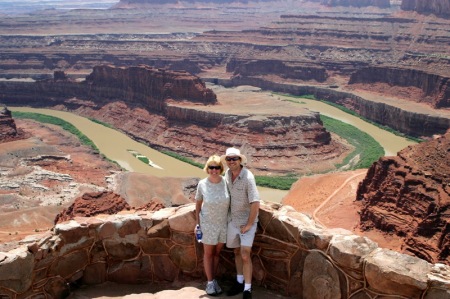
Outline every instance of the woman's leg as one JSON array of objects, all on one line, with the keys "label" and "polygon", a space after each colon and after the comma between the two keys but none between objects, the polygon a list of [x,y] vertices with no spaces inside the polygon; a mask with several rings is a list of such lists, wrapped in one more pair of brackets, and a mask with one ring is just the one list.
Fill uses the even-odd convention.
[{"label": "woman's leg", "polygon": [[214,246],[213,259],[213,266],[212,271],[213,279],[217,273],[218,266],[220,257],[220,253],[224,245],[224,243],[218,243],[218,244]]},{"label": "woman's leg", "polygon": [[215,260],[214,262],[215,249],[216,245],[211,245],[203,244],[204,252],[204,256],[203,261],[204,265],[204,269],[207,279],[207,281],[212,281],[214,278],[214,266]]}]

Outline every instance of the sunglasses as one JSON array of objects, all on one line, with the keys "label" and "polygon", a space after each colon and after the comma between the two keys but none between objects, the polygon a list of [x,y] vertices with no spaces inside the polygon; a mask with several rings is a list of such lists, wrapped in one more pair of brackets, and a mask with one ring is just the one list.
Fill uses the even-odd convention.
[{"label": "sunglasses", "polygon": [[224,160],[229,161],[237,161],[241,159],[240,157],[226,157],[226,159]]},{"label": "sunglasses", "polygon": [[208,169],[213,170],[213,169],[220,170],[221,168],[221,166],[208,166]]}]

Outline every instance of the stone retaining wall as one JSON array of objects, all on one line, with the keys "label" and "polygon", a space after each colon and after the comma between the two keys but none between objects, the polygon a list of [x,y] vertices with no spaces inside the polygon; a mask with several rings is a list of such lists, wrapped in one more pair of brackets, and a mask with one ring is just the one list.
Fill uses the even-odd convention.
[{"label": "stone retaining wall", "polygon": [[[195,204],[189,204],[184,206],[168,208],[155,212],[141,212],[80,218],[56,225],[52,231],[43,235],[35,235],[22,240],[20,246],[8,252],[0,252],[0,298],[63,298],[69,294],[72,286],[82,284],[98,284],[108,281],[123,283],[154,283],[203,279],[202,246],[195,241],[193,230],[195,223]],[[254,274],[254,283],[296,298],[350,298],[354,299],[393,298],[441,299],[450,298],[450,267],[440,264],[432,264],[420,259],[380,248],[372,241],[342,229],[326,229],[317,224],[307,215],[297,212],[289,206],[261,204],[260,221],[253,252]],[[219,270],[221,278],[233,275],[234,263],[231,250],[223,250]]]}]

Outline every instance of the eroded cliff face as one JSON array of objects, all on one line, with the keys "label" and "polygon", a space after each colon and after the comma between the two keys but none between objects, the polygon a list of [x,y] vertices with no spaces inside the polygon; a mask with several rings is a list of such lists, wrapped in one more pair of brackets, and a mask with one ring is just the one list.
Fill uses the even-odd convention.
[{"label": "eroded cliff face", "polygon": [[7,108],[3,107],[0,110],[0,142],[8,138],[15,137],[17,134],[17,129],[14,120],[12,119],[11,112]]},{"label": "eroded cliff face", "polygon": [[437,109],[450,107],[450,78],[434,74],[412,69],[377,67],[366,67],[355,72],[350,76],[349,84],[361,83],[366,84],[381,82],[386,83],[392,86],[397,86],[408,87],[410,86],[419,88],[423,93],[423,97],[418,101],[428,104]]},{"label": "eroded cliff face", "polygon": [[314,65],[299,64],[294,62],[289,63],[288,61],[270,60],[256,60],[232,59],[226,66],[226,71],[233,74],[233,76],[242,76],[246,77],[266,75],[279,75],[281,78],[294,79],[305,81],[314,80],[318,82],[324,82],[328,77],[325,67]]},{"label": "eroded cliff face", "polygon": [[321,3],[325,5],[334,6],[347,6],[362,7],[373,6],[382,8],[386,8],[390,7],[390,1],[388,0],[321,0]]},{"label": "eroded cliff face", "polygon": [[204,104],[213,104],[217,102],[215,94],[210,89],[206,88],[204,83],[197,77],[184,71],[169,71],[162,69],[156,69],[148,66],[142,65],[134,67],[116,67],[109,65],[95,66],[92,72],[86,79],[86,83],[90,86],[90,97],[97,99],[121,99],[128,102],[138,101],[149,107],[156,107],[161,110],[164,105],[164,102],[169,99],[176,101],[187,100]]},{"label": "eroded cliff face", "polygon": [[430,141],[406,148],[393,157],[383,157],[370,168],[365,179],[360,183],[357,193],[357,199],[362,200],[364,205],[361,214],[361,226],[366,229],[378,229],[390,234],[395,234],[404,239],[403,251],[422,258],[428,261],[448,263],[450,251],[450,224],[448,216],[450,212],[450,130],[445,135]]},{"label": "eroded cliff face", "polygon": [[450,17],[450,2],[447,0],[403,0],[401,4],[401,9],[406,10],[412,10],[416,11],[420,13],[432,13],[441,16]]},{"label": "eroded cliff face", "polygon": [[291,84],[279,83],[270,81],[255,77],[240,77],[236,76],[231,80],[216,80],[220,84],[226,86],[250,85],[277,92],[287,93],[295,95],[314,95],[317,99],[321,99],[341,105],[374,122],[387,126],[410,136],[423,137],[430,137],[436,134],[444,134],[450,127],[450,118],[436,114],[432,115],[428,113],[409,111],[386,103],[369,100],[351,93],[330,88]]},{"label": "eroded cliff face", "polygon": [[317,112],[305,111],[301,115],[295,114],[281,115],[275,111],[265,114],[257,114],[249,112],[230,113],[219,105],[215,112],[202,110],[202,106],[213,104],[217,96],[209,89],[205,88],[205,84],[196,77],[182,72],[172,72],[145,67],[119,68],[108,66],[99,66],[82,82],[47,80],[34,83],[18,82],[0,82],[3,91],[1,99],[6,103],[69,110],[81,115],[94,118],[110,124],[136,139],[157,149],[168,150],[204,163],[206,158],[213,153],[222,153],[226,147],[237,146],[248,157],[251,168],[258,174],[267,174],[304,173],[328,171],[343,160],[350,146],[331,138],[330,133],[325,130]]},{"label": "eroded cliff face", "polygon": [[0,143],[2,143],[20,139],[28,138],[30,134],[27,134],[21,130],[16,127],[16,123],[12,117],[11,111],[9,110],[5,107],[1,107],[0,110]]}]

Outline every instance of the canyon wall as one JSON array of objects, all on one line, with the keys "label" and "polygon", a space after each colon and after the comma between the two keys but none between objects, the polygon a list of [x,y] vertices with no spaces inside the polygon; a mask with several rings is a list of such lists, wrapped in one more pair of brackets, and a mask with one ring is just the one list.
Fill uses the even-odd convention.
[{"label": "canyon wall", "polygon": [[8,140],[13,137],[17,136],[17,128],[14,119],[12,119],[11,111],[9,110],[5,107],[1,107],[0,110],[0,142],[5,142],[3,141]]},{"label": "canyon wall", "polygon": [[233,74],[233,76],[242,76],[246,77],[250,76],[267,75],[279,75],[281,78],[294,79],[305,81],[314,80],[318,82],[324,82],[327,78],[326,68],[321,66],[300,64],[294,62],[271,60],[258,60],[236,59],[231,59],[226,66],[226,71]]},{"label": "canyon wall", "polygon": [[86,77],[86,84],[88,84],[90,89],[89,97],[96,100],[101,99],[119,99],[129,102],[140,100],[147,107],[162,109],[166,100],[170,99],[176,101],[188,100],[194,102],[206,104],[213,104],[217,102],[216,96],[211,90],[206,88],[205,85],[201,79],[184,71],[167,71],[163,69],[155,69],[151,67],[143,65],[134,67],[118,67],[102,65],[94,67],[92,73]]},{"label": "canyon wall", "polygon": [[[266,173],[285,174],[287,164],[293,173],[309,173],[313,166],[315,171],[325,171],[340,161],[348,150],[347,146],[331,138],[330,133],[325,130],[317,112],[306,111],[301,115],[288,115],[243,113],[236,115],[220,111],[216,112],[204,111],[198,105],[182,106],[179,101],[208,104],[217,97],[193,76],[178,72],[172,72],[143,67],[126,69],[103,66],[97,68],[82,82],[73,82],[69,80],[45,80],[34,83],[28,82],[0,82],[2,90],[0,101],[6,104],[69,110],[81,115],[108,123],[135,139],[159,150],[168,150],[203,163],[205,158],[214,153],[222,153],[225,147],[238,146],[248,158],[250,167],[258,174]],[[173,73],[180,79],[173,80]],[[154,90],[155,96],[150,96]]]},{"label": "canyon wall", "polygon": [[410,136],[423,137],[430,137],[436,134],[444,134],[450,127],[450,119],[443,117],[407,111],[381,102],[375,102],[350,93],[336,90],[332,88],[319,87],[304,85],[286,84],[273,82],[257,78],[240,78],[236,77],[231,80],[211,78],[206,80],[222,85],[232,87],[230,86],[248,85],[257,86],[263,89],[278,92],[288,93],[294,95],[313,95],[318,99],[320,99],[341,105],[353,111],[367,119],[386,126]]},{"label": "canyon wall", "polygon": [[363,207],[361,211],[361,226],[366,229],[376,228],[387,233],[394,234],[404,240],[402,250],[431,262],[440,262],[448,264],[450,255],[450,220],[448,216],[450,212],[450,129],[445,135],[433,140],[405,148],[393,157],[383,157],[372,165],[368,172],[366,177],[359,185],[357,193],[357,200],[363,200]]},{"label": "canyon wall", "polygon": [[423,14],[431,13],[439,16],[450,17],[450,5],[449,1],[445,0],[402,0],[401,9],[406,10],[413,10]]},{"label": "canyon wall", "polygon": [[[65,298],[73,288],[83,285],[95,285],[108,281],[131,284],[191,281],[195,279],[204,280],[202,246],[196,242],[193,232],[195,224],[195,203],[177,207],[167,208],[154,212],[144,211],[123,213],[114,215],[99,215],[89,218],[80,217],[56,225],[53,230],[43,234],[30,236],[21,241],[21,245],[7,252],[0,252],[0,297],[7,299],[20,298]],[[370,239],[354,235],[344,229],[329,229],[323,228],[306,215],[295,211],[290,206],[268,205],[262,203],[259,214],[259,222],[252,253],[253,269],[253,283],[295,298],[342,298],[348,299],[382,297],[418,299],[450,299],[450,267],[440,264],[431,264],[421,259],[380,248]],[[233,250],[224,249],[220,257],[218,280],[234,276]]]},{"label": "canyon wall", "polygon": [[442,108],[450,108],[450,78],[417,70],[411,69],[376,67],[365,67],[353,73],[350,78],[349,84],[361,83],[368,84],[378,82],[387,83],[392,86],[401,86],[406,87],[411,86],[416,87],[422,90],[425,96],[421,98],[420,102],[426,103],[437,109]]},{"label": "canyon wall", "polygon": [[332,6],[347,6],[362,7],[373,6],[383,8],[389,8],[390,6],[390,0],[321,0],[321,3],[325,5]]}]

